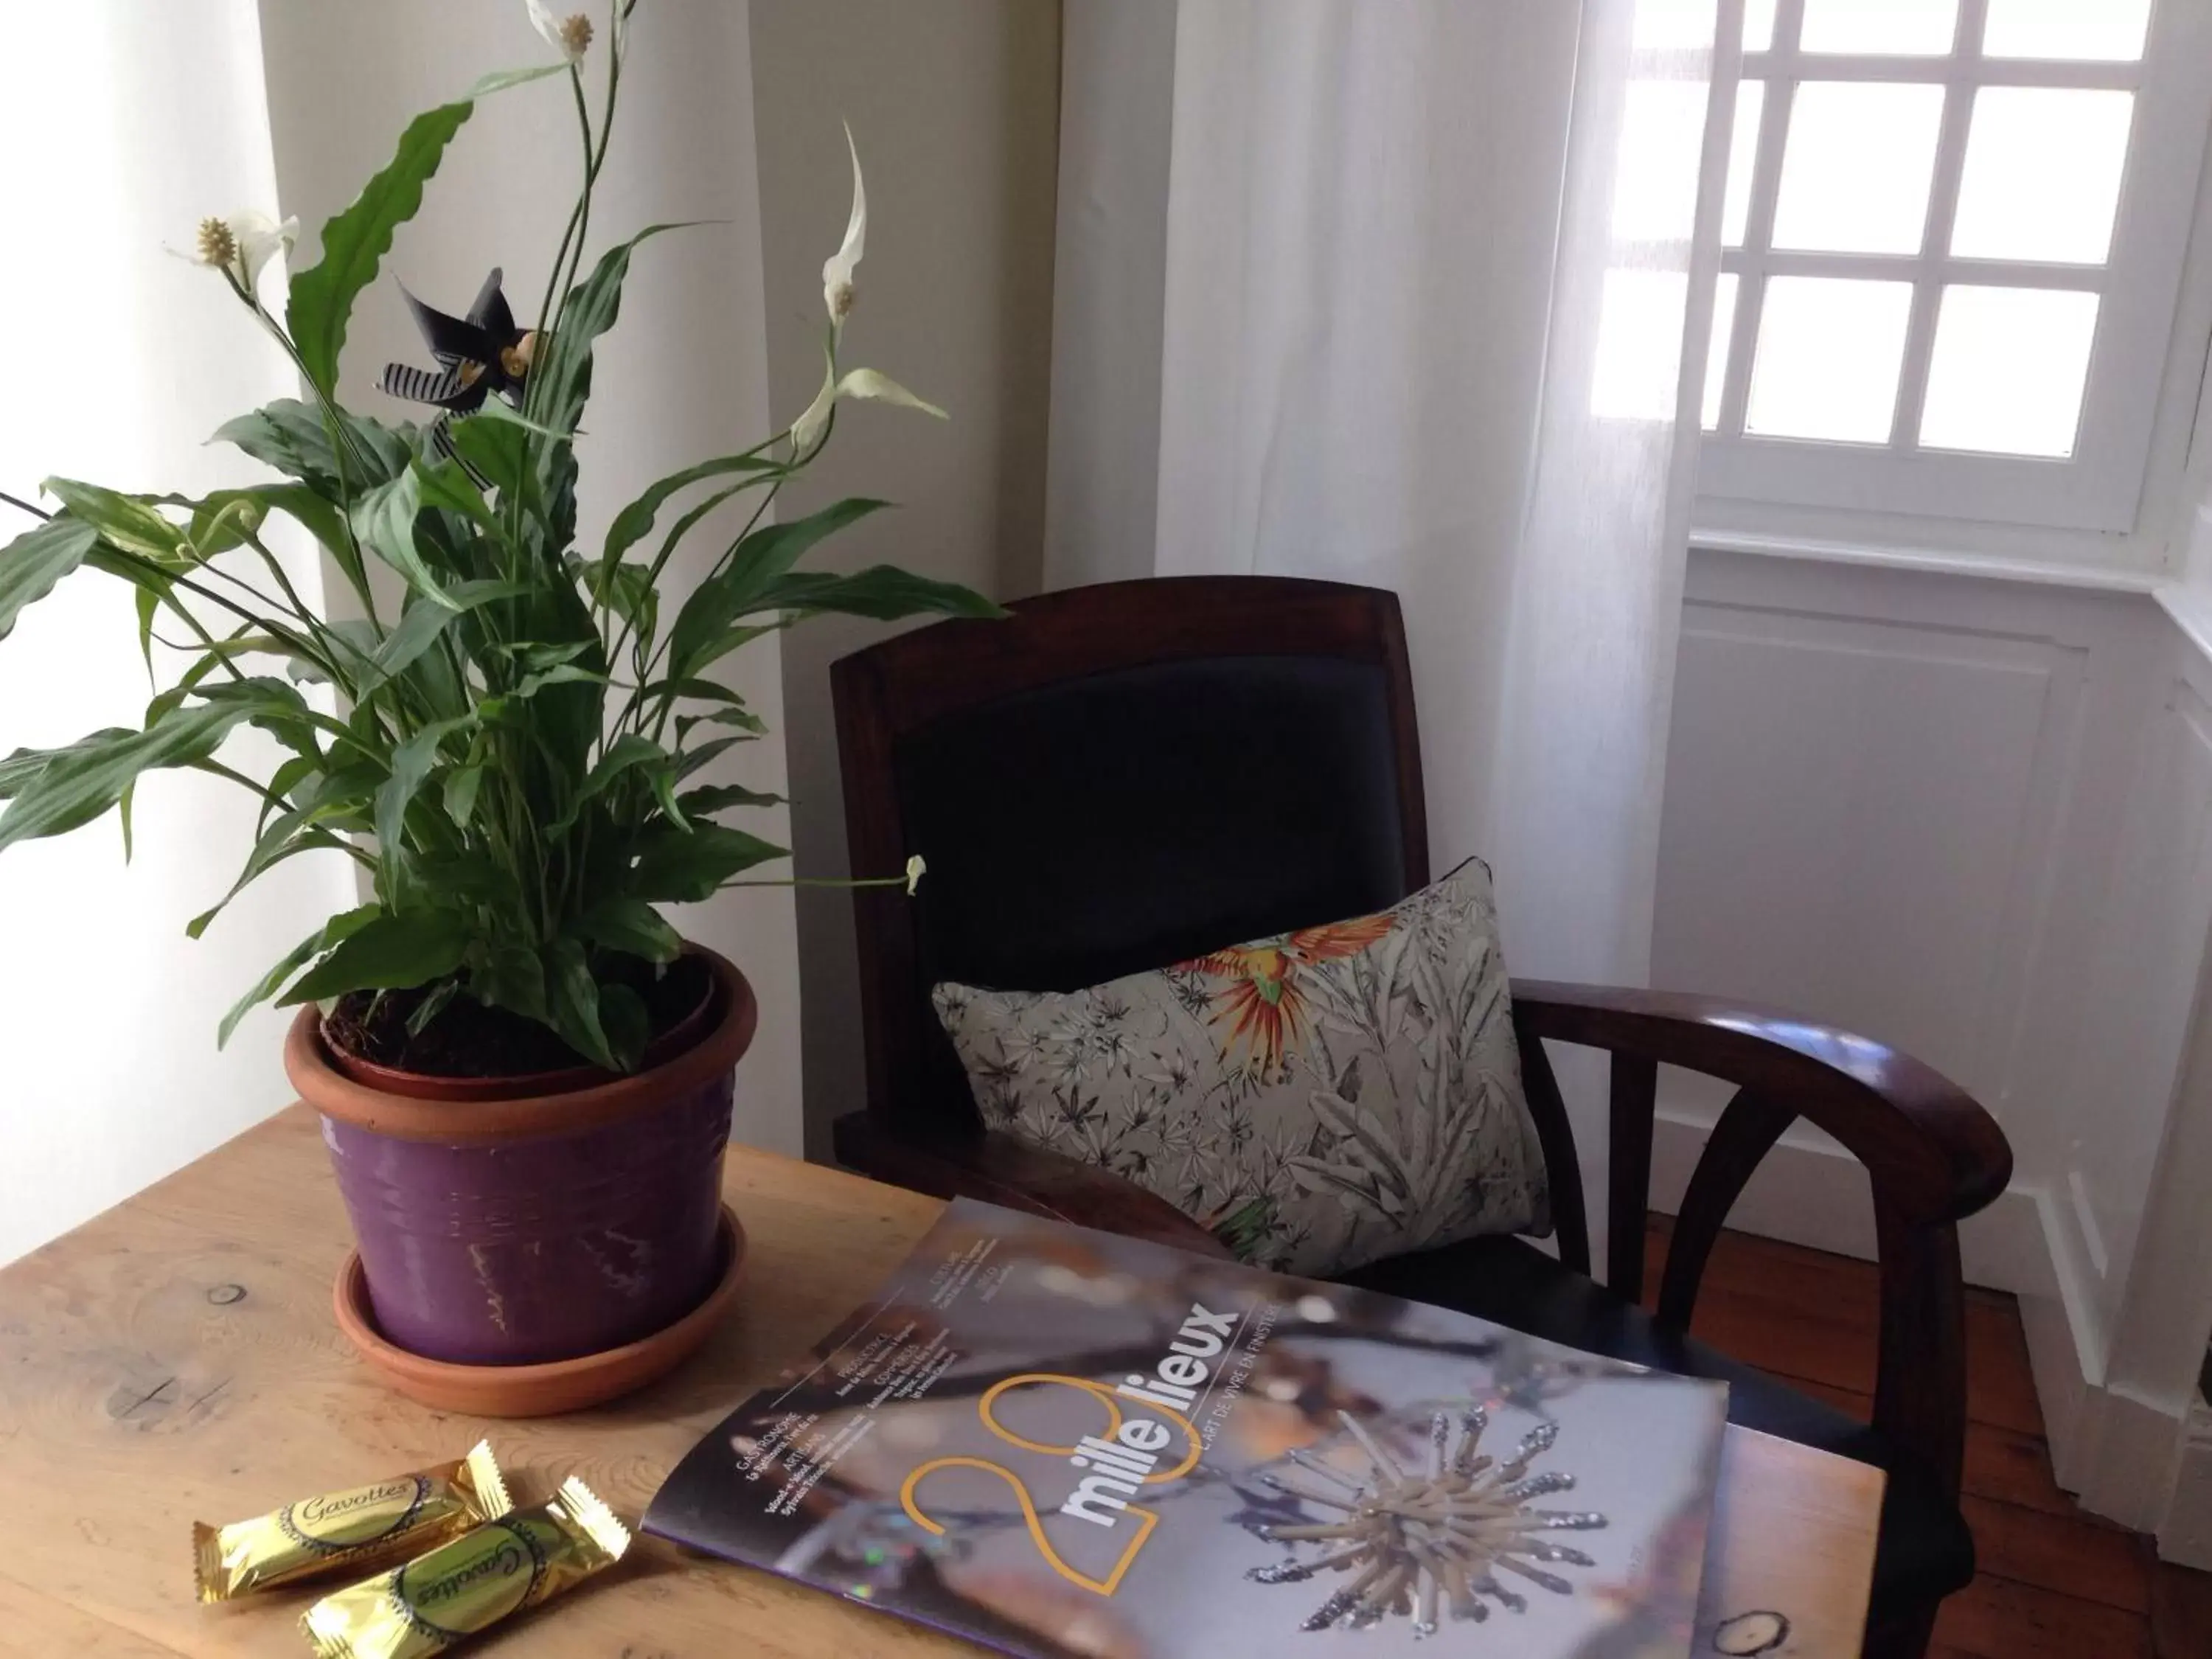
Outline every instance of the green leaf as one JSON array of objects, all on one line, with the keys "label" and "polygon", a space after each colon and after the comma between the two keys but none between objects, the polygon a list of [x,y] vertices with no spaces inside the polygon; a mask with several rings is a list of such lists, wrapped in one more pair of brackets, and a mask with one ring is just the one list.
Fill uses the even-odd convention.
[{"label": "green leaf", "polygon": [[414,734],[392,751],[391,775],[376,793],[375,823],[380,853],[387,860],[402,854],[406,811],[438,763],[440,745],[453,732],[473,722],[466,716],[433,722]]},{"label": "green leaf", "polygon": [[441,903],[512,908],[516,894],[514,878],[517,872],[494,861],[487,854],[466,851],[455,854],[428,852],[414,860],[413,874],[418,890],[434,895]]},{"label": "green leaf", "polygon": [[244,707],[251,724],[275,736],[278,741],[298,754],[319,759],[322,754],[317,739],[318,732],[351,735],[342,723],[311,706],[295,686],[267,676],[207,684],[198,686],[198,694],[207,704]]},{"label": "green leaf", "polygon": [[597,798],[629,770],[641,766],[652,766],[672,771],[675,762],[664,748],[639,734],[625,732],[606,748],[585,779],[568,809],[550,826],[549,834],[559,835],[574,824],[589,802]]},{"label": "green leaf", "polygon": [[570,662],[529,673],[507,692],[484,699],[477,705],[477,716],[487,722],[501,720],[514,711],[515,706],[528,701],[542,691],[557,686],[577,684],[605,684],[609,678],[604,673]]},{"label": "green leaf", "polygon": [[[309,526],[327,547],[343,548],[343,524],[337,515],[342,474],[321,410],[307,403],[290,398],[276,400],[216,429],[213,441],[230,443],[301,483],[323,507],[319,521],[305,501],[283,507]],[[413,452],[412,428],[392,428],[368,417],[342,411],[337,418],[348,442],[348,460],[343,476],[356,489],[388,481],[405,468]],[[257,485],[253,493],[264,495],[293,486]]]},{"label": "green leaf", "polygon": [[580,1053],[596,1064],[611,1071],[623,1068],[609,1042],[599,1017],[599,989],[592,974],[583,946],[573,939],[556,939],[545,951],[548,1010],[553,1029]]},{"label": "green leaf", "polygon": [[550,64],[487,73],[473,84],[466,95],[469,100],[476,100],[503,90],[566,72],[571,67],[565,60]]},{"label": "green leaf", "polygon": [[98,533],[90,525],[63,516],[44,522],[0,549],[0,640],[6,639],[21,610],[46,596],[61,579],[76,570],[98,541]]},{"label": "green leaf", "polygon": [[651,1018],[642,998],[625,983],[611,982],[599,987],[599,1015],[618,1069],[627,1072],[635,1070],[641,1062],[651,1041]]},{"label": "green leaf", "polygon": [[193,556],[203,561],[245,544],[248,538],[258,534],[266,510],[246,491],[232,490],[198,501],[185,497],[172,495],[155,498],[155,504],[184,505],[192,507],[192,515],[185,531]]},{"label": "green leaf", "polygon": [[153,627],[162,598],[161,593],[148,585],[138,585],[133,595],[140,646],[150,685],[155,683],[152,651],[154,643]]},{"label": "green leaf", "polygon": [[786,855],[787,850],[743,831],[708,823],[686,832],[665,825],[641,837],[638,857],[624,887],[632,896],[650,902],[697,902],[712,896],[725,882],[743,871]]},{"label": "green leaf", "polygon": [[322,775],[321,765],[314,759],[295,756],[281,763],[265,785],[272,799],[265,800],[258,811],[256,835],[265,830],[271,815],[285,809],[287,805],[298,805],[293,796],[312,780],[319,780]]},{"label": "green leaf", "polygon": [[658,481],[618,513],[610,528],[600,564],[611,568],[650,531],[659,509],[676,494],[705,479],[733,472],[754,472],[776,470],[781,465],[775,460],[750,452],[702,462]]},{"label": "green leaf", "polygon": [[409,1014],[404,1023],[410,1036],[418,1037],[444,1011],[461,989],[458,980],[447,979],[436,985]]},{"label": "green leaf", "polygon": [[450,424],[447,435],[458,456],[507,501],[520,501],[532,515],[542,517],[543,505],[534,474],[530,467],[531,431],[519,418],[505,422],[489,414],[491,409],[507,409],[502,400],[492,397],[477,416]]},{"label": "green leaf", "polygon": [[471,418],[512,427],[557,443],[573,443],[577,433],[556,429],[526,416],[503,398],[488,398]]},{"label": "green leaf", "polygon": [[54,758],[89,750],[108,742],[136,735],[131,728],[113,727],[98,731],[72,744],[52,750],[18,749],[0,758],[0,800],[12,799]]},{"label": "green leaf", "polygon": [[445,149],[473,112],[472,100],[465,99],[434,108],[416,118],[404,131],[392,161],[371,179],[354,203],[325,223],[320,234],[321,258],[315,265],[290,276],[289,328],[305,374],[324,394],[335,398],[339,362],[353,306],[359,294],[373,279],[398,226],[410,220],[420,207],[424,185],[440,166]]},{"label": "green leaf", "polygon": [[373,830],[374,797],[389,773],[380,757],[376,763],[357,762],[320,774],[312,784],[299,792],[294,804],[307,815],[307,821],[347,831],[366,833]]},{"label": "green leaf", "polygon": [[683,717],[679,722],[686,732],[702,725],[721,726],[734,728],[754,737],[764,736],[769,729],[764,720],[733,700],[732,706],[719,708],[700,715]]},{"label": "green leaf", "polygon": [[684,680],[664,680],[647,685],[642,695],[648,697],[690,698],[743,708],[744,701],[739,694],[718,682],[702,678]]},{"label": "green leaf", "polygon": [[749,736],[718,738],[684,751],[679,757],[677,775],[679,781],[702,769],[720,754],[744,743],[753,741],[754,738]]},{"label": "green leaf", "polygon": [[295,479],[337,480],[336,459],[319,413],[301,399],[277,399],[261,409],[234,418],[217,428],[212,441],[231,443],[253,458]]},{"label": "green leaf", "polygon": [[479,580],[459,583],[447,592],[448,605],[419,598],[411,604],[359,674],[353,691],[356,702],[364,701],[428,651],[459,616],[485,604],[521,597],[532,591],[526,583]]},{"label": "green leaf", "polygon": [[355,504],[351,519],[356,535],[406,578],[411,587],[440,605],[454,610],[460,608],[422,556],[415,532],[415,522],[422,508],[422,472],[412,467],[362,496]]},{"label": "green leaf", "polygon": [[380,911],[330,950],[279,998],[280,1007],[327,1000],[352,990],[414,988],[454,971],[460,966],[469,941],[469,927],[459,913],[441,909],[419,909],[400,914]]},{"label": "green leaf", "polygon": [[544,963],[536,951],[510,940],[495,940],[488,950],[483,961],[471,967],[470,990],[482,1001],[550,1025]]},{"label": "green leaf", "polygon": [[460,514],[483,529],[496,530],[498,520],[477,486],[461,465],[447,460],[431,466],[418,459],[411,464],[420,505]]},{"label": "green leaf", "polygon": [[888,505],[881,501],[856,498],[842,501],[799,520],[757,530],[740,542],[729,564],[695,590],[680,611],[670,633],[670,677],[678,679],[693,678],[701,662],[712,659],[708,651],[738,618],[759,608],[762,597],[812,545]]},{"label": "green leaf", "polygon": [[[746,480],[715,491],[685,512],[671,528],[653,562],[646,566],[600,564],[600,580],[593,593],[634,625],[638,634],[638,659],[641,664],[649,658],[651,641],[658,626],[659,596],[653,586],[652,572],[665,568],[677,548],[699,522],[734,495],[752,486],[758,480]],[[630,592],[623,592],[624,573],[637,572],[628,579]]]},{"label": "green leaf", "polygon": [[206,928],[241,891],[272,867],[305,852],[318,850],[344,851],[344,844],[336,836],[313,824],[310,814],[296,809],[281,815],[262,832],[239,876],[217,903],[187,922],[186,937],[197,940],[203,936]]},{"label": "green leaf", "polygon": [[469,765],[457,769],[447,777],[442,791],[442,805],[447,815],[458,828],[465,830],[471,820],[485,770],[483,765]]},{"label": "green leaf", "polygon": [[568,293],[542,361],[532,372],[538,386],[529,401],[547,425],[562,432],[574,429],[589,396],[593,344],[618,319],[623,283],[634,251],[649,238],[683,226],[676,223],[655,224],[605,253],[588,276]]},{"label": "green leaf", "polygon": [[271,996],[306,961],[322,951],[334,947],[382,914],[379,906],[369,905],[334,916],[325,926],[310,933],[246,994],[224,1017],[218,1028],[218,1048],[225,1046],[240,1022],[252,1009]]},{"label": "green leaf", "polygon": [[678,800],[686,816],[703,817],[734,807],[768,808],[784,804],[787,799],[778,794],[758,792],[734,785],[707,787],[687,791]]},{"label": "green leaf", "polygon": [[685,683],[695,684],[700,683],[696,678],[714,663],[761,637],[779,631],[777,625],[753,626],[740,625],[727,629],[695,653],[690,665],[693,678]]},{"label": "green leaf", "polygon": [[53,755],[34,775],[24,780],[0,817],[0,850],[20,842],[60,834],[94,821],[118,803],[131,783],[145,770],[188,766],[211,756],[236,726],[268,709],[245,697],[172,710],[142,731],[90,738]]},{"label": "green leaf", "polygon": [[258,486],[250,490],[234,493],[252,496],[270,510],[283,512],[300,522],[324,548],[343,554],[349,548],[344,517],[338,506],[302,483]]},{"label": "green leaf", "polygon": [[693,528],[705,518],[734,496],[754,486],[756,480],[742,480],[738,483],[713,492],[694,505],[680,516],[664,539],[654,562],[664,569],[675,551]]},{"label": "green leaf", "polygon": [[41,483],[42,490],[64,502],[70,516],[93,526],[112,546],[167,567],[179,564],[186,559],[185,532],[149,506],[134,498],[105,488],[62,477],[49,477]]},{"label": "green leaf", "polygon": [[891,566],[878,565],[848,575],[817,572],[793,572],[779,578],[760,599],[761,610],[848,614],[890,621],[921,613],[982,618],[1000,618],[1008,614],[992,600],[963,586],[923,578]]},{"label": "green leaf", "polygon": [[607,899],[586,911],[578,921],[575,930],[585,939],[605,948],[623,951],[655,963],[672,962],[682,951],[682,939],[676,931],[652,906],[631,896],[618,896]]},{"label": "green leaf", "polygon": [[692,828],[676,794],[675,785],[678,781],[673,763],[652,768],[647,775],[653,795],[665,817],[680,830],[689,832]]},{"label": "green leaf", "polygon": [[642,653],[657,629],[659,596],[652,583],[650,567],[640,562],[626,562],[612,567],[591,565],[574,555],[569,561],[570,573],[583,586],[589,598],[638,630]]}]

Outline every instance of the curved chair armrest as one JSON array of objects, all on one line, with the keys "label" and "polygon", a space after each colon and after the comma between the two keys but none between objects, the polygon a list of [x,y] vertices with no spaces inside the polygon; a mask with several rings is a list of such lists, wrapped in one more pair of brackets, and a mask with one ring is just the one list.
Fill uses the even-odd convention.
[{"label": "curved chair armrest", "polygon": [[1510,985],[1516,1024],[1525,1032],[1705,1073],[1787,1107],[1835,1137],[1868,1168],[1882,1202],[1914,1224],[1954,1221],[1987,1206],[2007,1188],[2013,1168],[2012,1151],[2000,1127],[1977,1100],[1929,1066],[1879,1042],[1784,1012],[1705,995],[1516,979]]},{"label": "curved chair armrest", "polygon": [[1994,1120],[1972,1097],[1922,1062],[1875,1041],[1786,1013],[1704,995],[1516,980],[1510,989],[1530,1103],[1553,1172],[1563,1258],[1589,1255],[1573,1139],[1541,1040],[1548,1038],[1612,1051],[1608,1279],[1623,1295],[1640,1299],[1656,1112],[1657,1066],[1674,1065],[1736,1083],[1739,1091],[1716,1123],[1680,1204],[1658,1299],[1658,1318],[1686,1328],[1706,1262],[1727,1215],[1756,1166],[1799,1115],[1835,1136],[1867,1170],[1873,1199],[1881,1285],[1874,1425],[1926,1462],[1954,1498],[1960,1487],[1965,1427],[1964,1289],[1956,1224],[2004,1191],[2014,1167],[2009,1144]]},{"label": "curved chair armrest", "polygon": [[833,1127],[835,1152],[841,1162],[872,1178],[943,1198],[966,1196],[1079,1225],[1146,1239],[1212,1257],[1229,1258],[1231,1253],[1206,1228],[1155,1194],[1107,1170],[992,1133],[963,1142],[926,1146],[890,1131],[865,1112],[840,1118]]}]

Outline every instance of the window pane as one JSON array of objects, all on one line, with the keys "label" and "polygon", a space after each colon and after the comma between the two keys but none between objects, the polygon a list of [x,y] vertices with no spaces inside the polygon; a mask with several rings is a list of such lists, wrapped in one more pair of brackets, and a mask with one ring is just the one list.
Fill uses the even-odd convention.
[{"label": "window pane", "polygon": [[1638,80],[1626,88],[1611,222],[1615,238],[1623,240],[1688,240],[1694,229],[1703,142],[1711,88],[1702,81]]},{"label": "window pane", "polygon": [[1760,81],[1744,81],[1738,83],[1723,208],[1723,233],[1724,246],[1741,246],[1747,223],[1753,174],[1762,118],[1765,83]]},{"label": "window pane", "polygon": [[1923,447],[2063,458],[2073,452],[2100,303],[2094,293],[1954,285],[1945,289],[1941,304],[1919,437]]},{"label": "window pane", "polygon": [[1951,250],[1959,257],[2099,264],[2107,258],[2127,149],[2134,94],[2117,90],[1989,87],[1978,91],[1970,127]]},{"label": "window pane", "polygon": [[1775,276],[1767,282],[1747,411],[1746,431],[1758,435],[1877,443],[1888,441],[1912,292],[1910,283],[1818,277]]},{"label": "window pane", "polygon": [[2120,61],[2134,61],[2142,57],[2152,0],[1989,0],[1984,52],[1993,58]]},{"label": "window pane", "polygon": [[1943,56],[1952,50],[1956,23],[1957,0],[1806,0],[1801,34],[1801,48],[1809,52]]},{"label": "window pane", "polygon": [[1702,427],[1708,432],[1717,428],[1725,388],[1740,283],[1737,272],[1722,272],[1717,278],[1710,344],[1703,393]]},{"label": "window pane", "polygon": [[1776,247],[1850,252],[1912,253],[1920,250],[1942,108],[1943,88],[1931,85],[1807,82],[1796,88],[1784,153],[1773,240]]},{"label": "window pane", "polygon": [[1601,417],[1671,422],[1676,414],[1680,390],[1681,348],[1688,288],[1687,276],[1681,271],[1615,268],[1604,274],[1591,396],[1592,413]]},{"label": "window pane", "polygon": [[1744,9],[1743,50],[1747,52],[1760,52],[1771,50],[1775,27],[1777,0],[1746,0]]}]

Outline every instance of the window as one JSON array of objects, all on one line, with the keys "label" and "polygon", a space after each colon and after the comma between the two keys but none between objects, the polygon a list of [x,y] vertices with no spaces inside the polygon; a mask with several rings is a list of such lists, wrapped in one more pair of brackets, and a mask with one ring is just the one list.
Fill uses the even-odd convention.
[{"label": "window", "polygon": [[1705,395],[1701,492],[1735,523],[1757,522],[1766,507],[1869,513],[2112,534],[2135,528],[2166,371],[2212,94],[2206,0],[1746,0],[1744,58],[1723,212],[1724,243]]}]

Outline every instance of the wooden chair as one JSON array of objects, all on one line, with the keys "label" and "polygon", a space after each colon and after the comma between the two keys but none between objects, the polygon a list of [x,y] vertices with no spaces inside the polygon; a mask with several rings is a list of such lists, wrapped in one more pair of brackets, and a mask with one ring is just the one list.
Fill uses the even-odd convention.
[{"label": "wooden chair", "polygon": [[[841,659],[832,670],[854,874],[893,876],[919,851],[929,871],[915,900],[885,889],[856,894],[868,1106],[835,1126],[837,1156],[872,1176],[945,1197],[958,1194],[1218,1254],[1217,1241],[1166,1201],[1099,1170],[987,1133],[927,995],[945,978],[1014,989],[1070,990],[1241,940],[1385,908],[1431,878],[1417,730],[1401,612],[1390,592],[1268,578],[1187,578],[1104,585],[1024,601],[1006,622],[942,622]],[[1731,1382],[1731,1419],[1887,1470],[1867,1655],[1914,1659],[1926,1648],[1938,1602],[1973,1576],[1973,1545],[1958,1505],[1966,1419],[1962,1279],[1955,1224],[2004,1189],[2012,1164],[2005,1137],[1978,1103],[1924,1065],[1876,1042],[1801,1018],[1706,996],[1515,980],[1514,1017],[1553,1193],[1559,1259],[1516,1238],[1486,1238],[1372,1263],[1351,1281],[1474,1314],[1581,1348]],[[1881,1259],[1878,1379],[1871,1425],[1858,1423],[1686,1336],[1704,1267],[1724,1218],[1758,1162],[1800,1116],[1831,1133],[1864,1165],[1873,1195]],[[1680,1206],[1655,1310],[1639,1309],[1658,1064],[1704,1072],[1736,1085]],[[1607,1282],[1594,1283],[1577,1149],[1545,1048],[1550,1040],[1612,1052]]]}]

